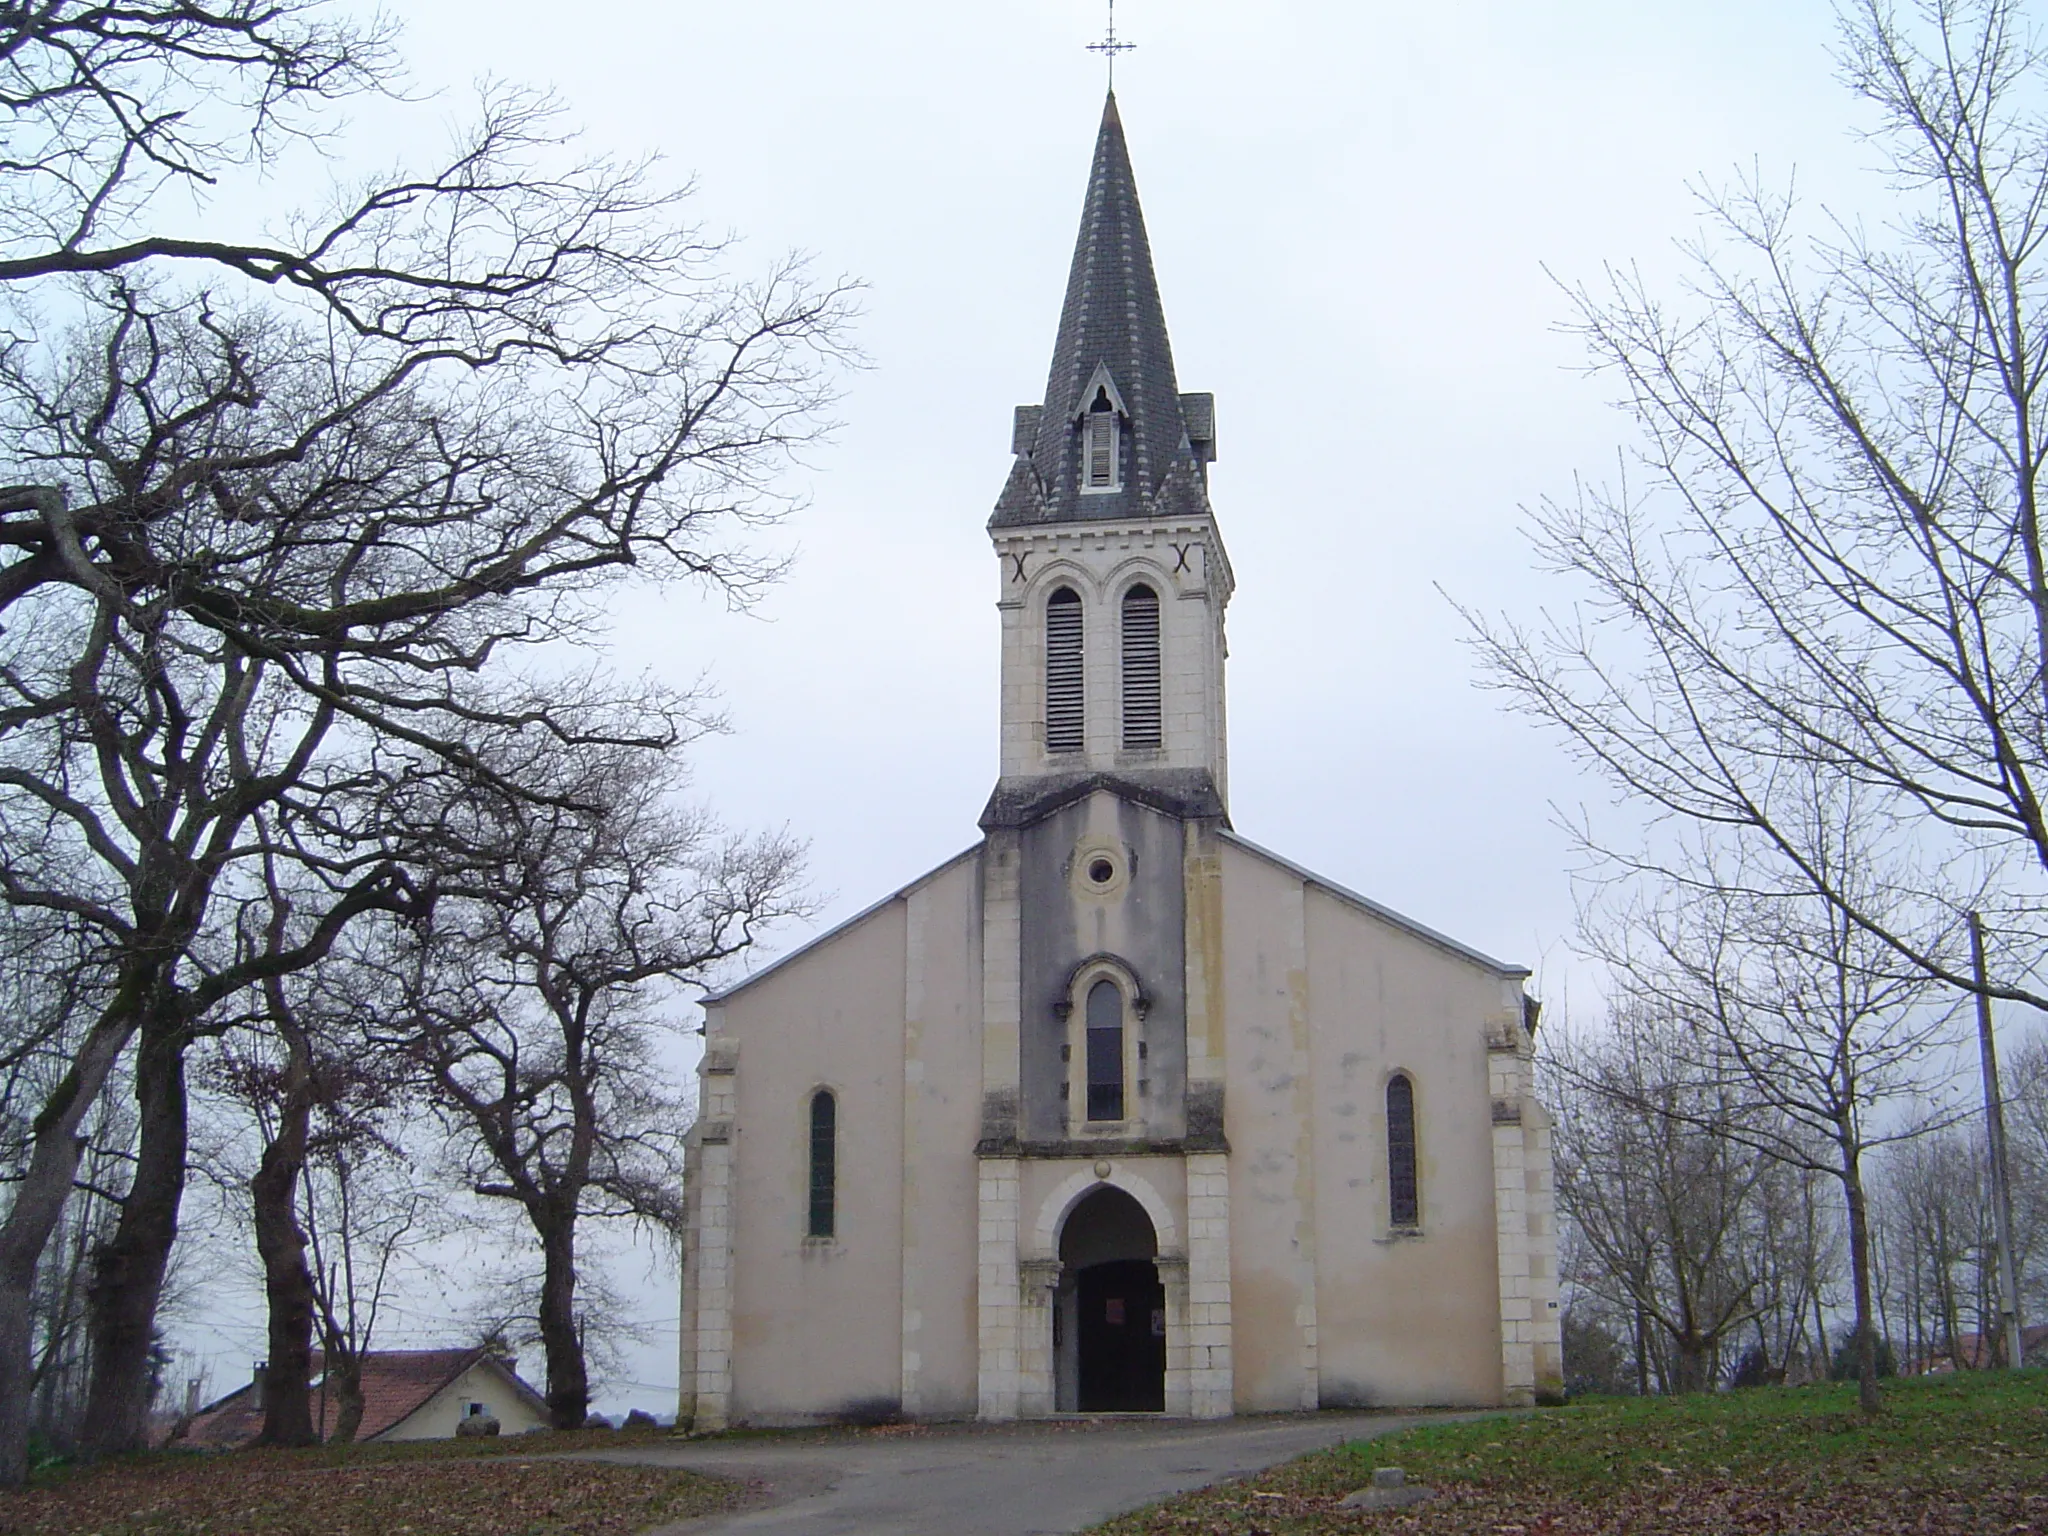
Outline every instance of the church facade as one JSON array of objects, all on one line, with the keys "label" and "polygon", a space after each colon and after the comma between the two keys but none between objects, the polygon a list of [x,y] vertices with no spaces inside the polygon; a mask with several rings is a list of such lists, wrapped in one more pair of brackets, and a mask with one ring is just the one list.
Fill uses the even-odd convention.
[{"label": "church facade", "polygon": [[990,522],[1002,634],[1000,775],[973,848],[707,1004],[699,1113],[686,1166],[680,1419],[701,1429],[885,1418],[1002,1420],[1104,1410],[1202,1417],[1335,1406],[1520,1404],[1559,1388],[1561,1368],[1549,1123],[1530,1082],[1536,1012],[1523,968],[1497,962],[1243,839],[1228,815],[1223,623],[1234,580],[1207,489],[1216,450],[1214,399],[1180,391],[1116,99],[1105,108],[1046,396],[1016,413],[1013,469]]}]

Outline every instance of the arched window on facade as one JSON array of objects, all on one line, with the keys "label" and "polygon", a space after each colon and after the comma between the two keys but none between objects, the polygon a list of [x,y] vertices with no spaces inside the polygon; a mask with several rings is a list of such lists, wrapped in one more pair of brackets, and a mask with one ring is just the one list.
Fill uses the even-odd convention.
[{"label": "arched window on facade", "polygon": [[1099,387],[1084,421],[1084,487],[1091,491],[1114,491],[1120,485],[1120,424],[1117,412],[1106,388]]},{"label": "arched window on facade", "polygon": [[1161,613],[1158,595],[1150,586],[1138,585],[1127,591],[1122,604],[1122,659],[1123,745],[1126,750],[1155,750],[1162,746],[1161,641]]},{"label": "arched window on facade", "polygon": [[1062,587],[1051,593],[1046,610],[1045,748],[1048,753],[1080,752],[1084,745],[1083,611],[1080,597],[1072,588]]},{"label": "arched window on facade", "polygon": [[1396,1074],[1386,1087],[1390,1220],[1394,1227],[1415,1227],[1419,1225],[1419,1192],[1417,1168],[1417,1138],[1413,1083],[1406,1074]]},{"label": "arched window on facade", "polygon": [[836,1099],[830,1090],[820,1089],[813,1095],[810,1105],[810,1158],[808,1236],[815,1238],[833,1238],[836,1228]]},{"label": "arched window on facade", "polygon": [[1086,1089],[1087,1119],[1092,1122],[1108,1122],[1124,1120],[1126,1095],[1124,1037],[1124,998],[1116,983],[1106,979],[1095,982],[1088,992],[1086,1003]]}]

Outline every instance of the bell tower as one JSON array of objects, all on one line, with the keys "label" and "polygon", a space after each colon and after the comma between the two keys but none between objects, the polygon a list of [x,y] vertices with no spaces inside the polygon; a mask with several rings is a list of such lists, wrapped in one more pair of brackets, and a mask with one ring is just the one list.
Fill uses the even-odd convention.
[{"label": "bell tower", "polygon": [[1180,392],[1136,186],[1115,95],[1106,102],[1044,402],[1017,408],[1013,431],[1014,466],[989,525],[997,559],[1002,626],[1001,778],[989,811],[999,819],[1083,782],[1112,779],[1160,796],[1193,814],[1224,815],[1227,802],[1224,613],[1234,582],[1208,496],[1208,467],[1216,457],[1214,397]]}]

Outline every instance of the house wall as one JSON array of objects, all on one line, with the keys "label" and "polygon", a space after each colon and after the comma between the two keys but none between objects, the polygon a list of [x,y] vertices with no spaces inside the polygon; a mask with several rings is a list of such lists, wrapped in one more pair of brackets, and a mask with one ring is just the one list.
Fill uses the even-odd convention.
[{"label": "house wall", "polygon": [[[1371,914],[1237,843],[1223,843],[1226,1057],[1235,1393],[1239,1412],[1376,1404],[1487,1404],[1503,1400],[1487,1032],[1516,988],[1495,972]],[[1416,1086],[1422,1219],[1419,1235],[1393,1234],[1388,1223],[1384,1085],[1396,1069],[1408,1071]]]},{"label": "house wall", "polygon": [[469,1368],[404,1419],[375,1437],[378,1442],[446,1439],[456,1437],[458,1423],[466,1414],[466,1405],[472,1401],[485,1403],[487,1413],[499,1419],[502,1435],[515,1435],[549,1427],[546,1415],[530,1398],[514,1389],[497,1370],[480,1363]]}]

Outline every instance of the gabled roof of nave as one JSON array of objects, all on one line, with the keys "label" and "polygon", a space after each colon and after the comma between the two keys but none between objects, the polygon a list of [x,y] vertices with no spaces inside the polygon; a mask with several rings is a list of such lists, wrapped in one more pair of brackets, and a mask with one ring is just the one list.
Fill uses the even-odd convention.
[{"label": "gabled roof of nave", "polygon": [[[1226,827],[1218,832],[1225,842],[1288,873],[1368,917],[1504,979],[1527,979],[1532,973],[1527,967],[1503,962],[1253,842]],[[777,973],[811,959],[823,949],[967,861],[980,857],[987,845],[983,840],[747,975],[701,999],[705,1006],[719,1006]],[[1088,794],[1101,791],[1128,797],[1131,786],[1090,782],[1085,787]],[[1071,801],[1056,797],[1037,809],[1039,820]],[[1147,808],[1168,816],[1175,814],[1150,804]]]},{"label": "gabled roof of nave", "polygon": [[[1143,215],[1114,93],[1105,106],[1044,401],[1029,453],[1019,455],[991,521],[991,528],[1075,521],[1123,521],[1207,513],[1206,468],[1190,441]],[[1079,488],[1080,456],[1075,426],[1099,369],[1107,371],[1129,415],[1125,484],[1118,492],[1083,495]]]}]

